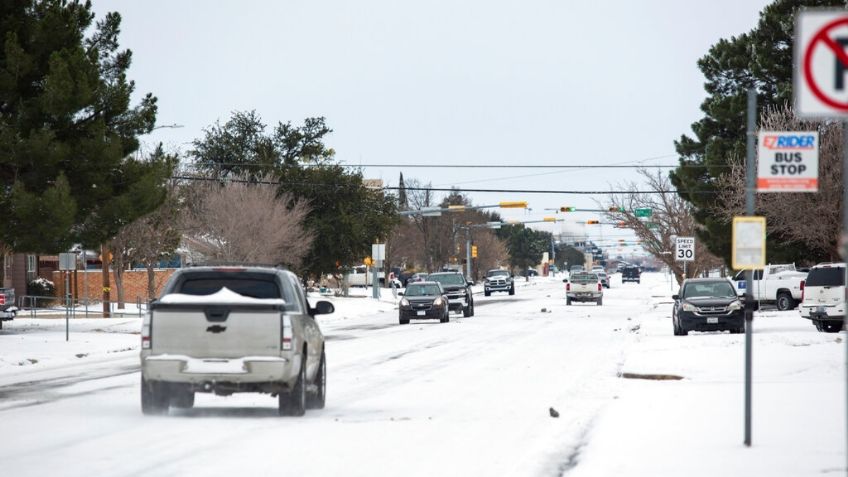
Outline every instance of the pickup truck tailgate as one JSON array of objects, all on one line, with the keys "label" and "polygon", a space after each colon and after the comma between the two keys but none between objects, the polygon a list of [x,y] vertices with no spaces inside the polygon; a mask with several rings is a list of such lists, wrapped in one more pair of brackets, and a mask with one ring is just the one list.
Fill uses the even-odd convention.
[{"label": "pickup truck tailgate", "polygon": [[186,355],[197,358],[239,358],[247,356],[279,356],[281,347],[282,319],[282,307],[265,305],[257,306],[244,305],[223,307],[172,305],[159,305],[152,309],[150,318],[151,350],[153,354],[173,354]]}]

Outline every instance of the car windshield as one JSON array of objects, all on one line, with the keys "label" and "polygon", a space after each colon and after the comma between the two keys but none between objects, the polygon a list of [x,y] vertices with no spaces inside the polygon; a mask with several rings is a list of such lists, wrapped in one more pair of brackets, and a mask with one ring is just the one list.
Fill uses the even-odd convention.
[{"label": "car windshield", "polygon": [[727,281],[716,281],[712,282],[707,282],[687,283],[684,289],[683,298],[719,297],[732,297],[737,296],[734,289]]},{"label": "car windshield", "polygon": [[430,275],[428,278],[429,281],[433,281],[441,283],[443,285],[465,285],[465,278],[459,274],[450,273],[448,274],[440,274]]},{"label": "car windshield", "polygon": [[505,276],[509,276],[509,272],[501,270],[498,270],[494,271],[490,271],[487,273],[487,277]]},{"label": "car windshield", "polygon": [[267,298],[282,298],[279,287],[272,276],[270,279],[240,278],[186,278],[179,287],[178,292],[183,294],[192,295],[208,295],[216,293],[225,287],[234,292],[247,297],[264,299]]},{"label": "car windshield", "polygon": [[823,267],[821,268],[815,268],[810,271],[805,282],[807,287],[814,286],[844,286],[845,270],[843,267]]},{"label": "car windshield", "polygon": [[440,290],[438,286],[434,284],[414,284],[416,285],[411,285],[406,289],[405,296],[409,297],[430,296],[435,296],[440,294]]}]

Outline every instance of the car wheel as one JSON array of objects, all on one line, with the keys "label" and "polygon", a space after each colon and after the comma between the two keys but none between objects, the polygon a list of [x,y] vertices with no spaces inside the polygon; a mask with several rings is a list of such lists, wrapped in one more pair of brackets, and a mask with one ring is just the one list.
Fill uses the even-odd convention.
[{"label": "car wheel", "polygon": [[598,298],[596,301],[596,305],[598,306],[602,306],[603,302],[603,300],[602,298]]},{"label": "car wheel", "polygon": [[469,305],[463,308],[462,311],[464,317],[468,317],[472,316],[472,305],[469,304]]},{"label": "car wheel", "polygon": [[776,304],[778,310],[783,311],[792,310],[795,306],[795,302],[790,293],[786,292],[781,292],[783,293],[778,294]]},{"label": "car wheel", "polygon": [[491,292],[488,290],[484,290],[484,296],[488,297],[489,296],[491,295]]},{"label": "car wheel", "polygon": [[509,290],[508,294],[510,295],[514,295],[515,293],[514,284]]},{"label": "car wheel", "polygon": [[326,386],[327,372],[325,352],[322,351],[321,359],[317,375],[316,375],[314,384],[316,388],[316,390],[308,395],[306,405],[308,409],[322,409],[325,407],[326,397]]},{"label": "car wheel", "polygon": [[195,397],[195,393],[189,386],[185,386],[183,389],[173,390],[170,397],[170,405],[176,408],[191,409],[194,405]]},{"label": "car wheel", "polygon": [[143,414],[148,415],[155,415],[162,414],[168,411],[169,405],[169,397],[166,386],[162,383],[154,381],[146,381],[142,376],[141,383],[141,405]]},{"label": "car wheel", "polygon": [[402,325],[410,324],[409,323],[409,319],[405,319],[401,317],[399,320],[399,324]]},{"label": "car wheel", "polygon": [[566,298],[566,305],[569,306],[573,303],[572,302],[570,298]]},{"label": "car wheel", "polygon": [[824,332],[832,333],[836,333],[842,330],[843,326],[842,323],[832,323],[824,322],[823,321],[822,326]]},{"label": "car wheel", "polygon": [[297,379],[292,389],[288,392],[280,393],[278,397],[278,413],[282,416],[295,416],[297,417],[305,415],[306,405],[306,385],[305,381],[306,359],[306,353],[301,358],[301,364]]}]

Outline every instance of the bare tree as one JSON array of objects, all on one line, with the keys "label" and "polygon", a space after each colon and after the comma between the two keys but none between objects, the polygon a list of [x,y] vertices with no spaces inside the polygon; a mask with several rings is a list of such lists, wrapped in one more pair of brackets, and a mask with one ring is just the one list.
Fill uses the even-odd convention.
[{"label": "bare tree", "polygon": [[[788,241],[802,243],[818,257],[810,257],[811,262],[823,260],[839,260],[838,243],[841,229],[842,211],[842,122],[801,121],[796,118],[793,108],[788,104],[781,107],[769,109],[760,116],[760,127],[765,130],[788,131],[818,130],[820,135],[818,193],[779,193],[757,194],[755,198],[756,215],[766,216],[768,235],[776,234]],[[746,174],[744,161],[741,157],[731,161],[730,171],[719,179],[719,189],[724,191],[711,211],[729,223],[736,215],[745,215],[745,204]]]},{"label": "bare tree", "polygon": [[[679,284],[684,278],[682,262],[675,261],[673,251],[675,247],[674,238],[678,236],[694,236],[696,232],[696,225],[690,204],[686,202],[675,192],[667,176],[658,170],[654,172],[639,168],[638,173],[644,178],[645,184],[628,183],[616,189],[633,192],[625,194],[611,194],[604,208],[619,210],[605,214],[612,220],[620,223],[620,227],[632,229],[641,242],[642,248],[671,269]],[[709,252],[700,242],[696,241],[696,260],[687,265],[686,277],[694,277],[705,271],[722,266],[721,260]],[[637,208],[652,209],[652,217],[648,220],[642,220],[634,215]],[[637,192],[646,189],[652,193]]]},{"label": "bare tree", "polygon": [[223,185],[216,183],[201,184],[193,194],[193,206],[186,208],[185,215],[187,234],[195,251],[212,260],[245,262],[250,263],[278,263],[297,268],[310,249],[313,235],[302,225],[310,209],[305,200],[295,200],[291,194],[278,195],[275,187],[260,183],[229,182]]},{"label": "bare tree", "polygon": [[500,267],[508,264],[509,258],[509,254],[505,243],[497,237],[495,233],[491,230],[483,229],[476,229],[473,233],[473,244],[477,246],[478,256],[476,262],[475,278],[480,279],[488,270]]}]

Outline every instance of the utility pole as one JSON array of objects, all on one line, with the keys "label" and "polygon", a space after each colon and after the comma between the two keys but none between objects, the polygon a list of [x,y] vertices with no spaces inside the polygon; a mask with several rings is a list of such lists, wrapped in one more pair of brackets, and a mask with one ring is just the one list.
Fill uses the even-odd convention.
[{"label": "utility pole", "polygon": [[466,272],[467,280],[472,282],[472,270],[471,266],[472,262],[471,251],[471,229],[470,225],[465,227],[466,231]]},{"label": "utility pole", "polygon": [[[754,303],[752,289],[753,270],[749,269],[745,271],[746,285],[744,311],[745,325],[745,429],[744,444],[750,448],[752,441],[751,430],[752,412],[752,324]],[[754,216],[755,164],[755,145],[756,123],[757,95],[756,89],[750,88],[747,93],[747,140],[746,163],[746,215]]]}]

